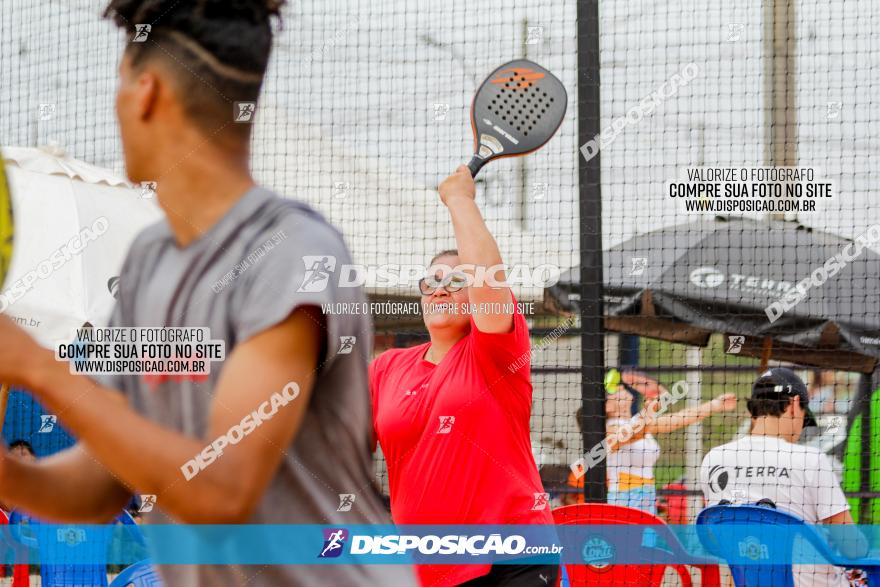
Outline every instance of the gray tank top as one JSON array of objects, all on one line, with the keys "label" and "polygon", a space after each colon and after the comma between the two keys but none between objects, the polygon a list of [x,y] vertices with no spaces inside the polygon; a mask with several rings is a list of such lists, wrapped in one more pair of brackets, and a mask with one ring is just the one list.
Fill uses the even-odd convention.
[{"label": "gray tank top", "polygon": [[[166,220],[146,228],[132,244],[120,277],[119,296],[111,321],[111,326],[208,326],[213,339],[225,339],[227,356],[242,342],[284,320],[298,306],[366,302],[362,288],[338,288],[331,278],[332,267],[351,263],[350,255],[339,232],[305,204],[281,198],[258,186],[248,191],[218,223],[184,249],[178,248]],[[249,523],[258,524],[390,524],[390,518],[382,506],[373,479],[370,449],[372,428],[367,372],[372,334],[368,315],[326,315],[326,348],[301,428]],[[159,568],[166,586],[211,586],[416,585],[410,566],[176,566]],[[207,381],[167,379],[155,386],[136,375],[98,376],[102,383],[125,393],[134,409],[151,420],[190,436],[205,439],[213,390],[223,369],[222,362],[213,362]],[[148,523],[173,523],[161,510],[161,495]],[[355,494],[351,510],[339,512],[340,494]],[[340,343],[343,337],[353,346],[350,350]],[[322,545],[316,544],[315,559]]]}]

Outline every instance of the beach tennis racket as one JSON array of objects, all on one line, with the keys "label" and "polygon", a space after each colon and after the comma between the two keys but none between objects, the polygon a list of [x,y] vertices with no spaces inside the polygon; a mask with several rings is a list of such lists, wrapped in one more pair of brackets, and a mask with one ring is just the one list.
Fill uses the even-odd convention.
[{"label": "beach tennis racket", "polygon": [[548,142],[560,126],[567,107],[567,94],[561,81],[547,70],[534,62],[524,59],[518,59],[502,65],[490,74],[478,89],[471,105],[471,120],[474,137],[474,154],[468,166],[474,178],[485,164],[495,159],[504,157],[523,156],[538,149]]},{"label": "beach tennis racket", "polygon": [[[7,179],[5,163],[1,152],[0,155],[0,290],[3,289],[12,258],[14,225],[12,198]],[[0,432],[5,418],[9,389],[7,384],[1,384],[0,389]]]}]

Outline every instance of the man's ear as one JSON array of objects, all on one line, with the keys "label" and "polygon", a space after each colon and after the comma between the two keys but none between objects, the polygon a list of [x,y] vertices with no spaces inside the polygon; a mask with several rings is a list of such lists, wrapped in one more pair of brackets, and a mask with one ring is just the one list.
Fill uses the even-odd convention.
[{"label": "man's ear", "polygon": [[132,58],[130,54],[125,52],[119,66],[120,83],[118,94],[123,100],[128,117],[143,121],[148,119],[156,110],[163,81],[160,70],[155,63],[149,61],[135,67],[132,63]]},{"label": "man's ear", "polygon": [[154,113],[158,104],[162,81],[156,69],[152,67],[146,67],[135,74],[136,76],[135,82],[136,88],[135,98],[138,117],[141,121],[148,120]]},{"label": "man's ear", "polygon": [[794,416],[795,405],[800,406],[800,396],[794,396],[788,404],[786,408],[785,412],[789,417],[793,418]]},{"label": "man's ear", "polygon": [[784,408],[780,416],[781,419],[788,419],[793,418],[793,410],[794,400],[793,398],[786,403]]}]

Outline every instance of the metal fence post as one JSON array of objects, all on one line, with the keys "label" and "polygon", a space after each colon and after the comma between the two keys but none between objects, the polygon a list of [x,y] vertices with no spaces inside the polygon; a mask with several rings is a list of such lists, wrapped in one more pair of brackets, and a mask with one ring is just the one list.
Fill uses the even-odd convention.
[{"label": "metal fence post", "polygon": [[[605,436],[604,379],[603,274],[601,211],[600,155],[597,147],[590,157],[581,152],[579,158],[580,275],[581,363],[582,430],[584,452],[589,453],[591,448],[602,442]],[[577,0],[578,65],[578,130],[579,144],[583,145],[598,135],[600,130],[599,55],[599,13],[598,0]],[[605,502],[607,496],[605,459],[595,464],[587,457],[584,484],[584,497],[587,502]]]}]

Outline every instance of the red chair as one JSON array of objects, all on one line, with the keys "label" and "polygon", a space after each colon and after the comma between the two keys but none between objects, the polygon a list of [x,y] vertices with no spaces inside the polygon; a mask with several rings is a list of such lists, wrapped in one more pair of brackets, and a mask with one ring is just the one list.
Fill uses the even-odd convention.
[{"label": "red chair", "polygon": [[[671,551],[671,558],[676,561],[687,560],[688,564],[661,564],[639,565],[625,564],[600,567],[584,564],[566,564],[565,567],[571,587],[578,587],[590,585],[619,586],[660,587],[667,568],[671,568],[678,574],[682,587],[693,587],[693,583],[688,567],[694,567],[700,571],[700,587],[720,587],[720,575],[718,566],[714,561],[688,554],[673,533],[668,532],[658,532]],[[642,510],[613,505],[594,503],[586,503],[560,507],[552,511],[556,525],[639,525],[666,526],[662,519]],[[659,547],[651,550],[658,551]]]},{"label": "red chair", "polygon": [[[683,494],[667,494],[662,498],[657,500],[657,508],[659,513],[664,514],[666,520],[668,524],[683,525],[690,523],[688,512],[689,508],[687,495]],[[666,485],[663,489],[670,490],[683,491],[689,489],[684,483],[673,483]]]}]

